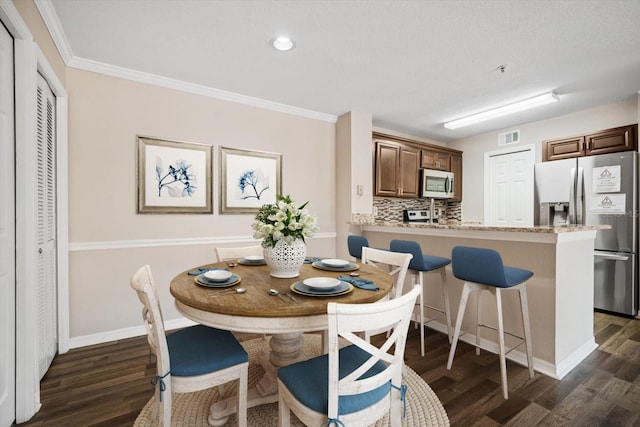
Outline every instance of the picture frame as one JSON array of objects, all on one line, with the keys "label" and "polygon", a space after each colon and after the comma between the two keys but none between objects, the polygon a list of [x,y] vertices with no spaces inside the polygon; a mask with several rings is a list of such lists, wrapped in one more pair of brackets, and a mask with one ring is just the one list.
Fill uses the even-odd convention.
[{"label": "picture frame", "polygon": [[148,213],[155,214],[209,214],[213,213],[212,192],[212,145],[180,141],[137,135],[137,213],[144,214]]},{"label": "picture frame", "polygon": [[281,194],[282,190],[281,166],[282,154],[224,147],[220,147],[220,175],[219,179],[220,187],[220,214],[256,214],[262,205],[276,202],[276,195]]}]

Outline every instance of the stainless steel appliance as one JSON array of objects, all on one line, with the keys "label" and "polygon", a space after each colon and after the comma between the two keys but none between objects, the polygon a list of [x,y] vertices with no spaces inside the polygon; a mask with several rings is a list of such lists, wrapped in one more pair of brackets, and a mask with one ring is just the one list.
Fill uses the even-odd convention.
[{"label": "stainless steel appliance", "polygon": [[612,225],[610,230],[598,230],[595,242],[594,267],[595,294],[594,299],[594,308],[636,317],[638,310],[638,152],[632,151],[615,153],[545,162],[535,165],[535,223],[539,225],[552,225],[559,226],[575,224],[593,225],[604,224]]},{"label": "stainless steel appliance", "polygon": [[433,223],[437,223],[440,215],[440,209],[431,209],[427,210],[403,210],[403,222],[414,222]]},{"label": "stainless steel appliance", "polygon": [[453,185],[454,179],[454,174],[450,172],[427,169],[422,169],[421,171],[422,197],[427,198],[445,199],[452,198],[454,189]]}]

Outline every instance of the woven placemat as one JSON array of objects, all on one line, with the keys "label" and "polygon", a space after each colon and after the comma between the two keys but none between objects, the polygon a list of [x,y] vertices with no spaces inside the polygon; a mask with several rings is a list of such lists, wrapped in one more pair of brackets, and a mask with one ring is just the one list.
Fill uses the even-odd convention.
[{"label": "woven placemat", "polygon": [[[408,427],[449,426],[449,421],[444,408],[436,395],[422,378],[407,366],[405,380],[408,387],[407,394],[406,416],[403,420],[402,425]],[[172,397],[172,426],[208,427],[208,418],[210,405],[219,399],[217,387],[193,393],[174,393]],[[249,388],[253,387],[265,372],[258,364],[250,362],[256,359],[259,354],[269,351],[269,339],[258,338],[242,343],[249,355],[250,360],[249,371]],[[278,422],[278,410],[277,403],[256,406],[248,409],[248,426],[255,427],[276,427]],[[316,334],[305,334],[303,351],[305,356],[312,357],[320,354],[321,337]],[[153,397],[144,407],[134,423],[134,427],[145,427],[157,425],[151,419]],[[225,394],[229,396],[236,393],[238,381],[225,385]],[[388,414],[373,426],[384,427],[389,425]],[[291,426],[305,426],[291,413]],[[227,426],[237,426],[235,414],[228,419]]]}]

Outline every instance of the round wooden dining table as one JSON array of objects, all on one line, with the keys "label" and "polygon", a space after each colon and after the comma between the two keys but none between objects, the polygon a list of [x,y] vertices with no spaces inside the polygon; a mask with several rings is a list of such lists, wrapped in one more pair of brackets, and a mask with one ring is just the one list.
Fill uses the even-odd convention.
[{"label": "round wooden dining table", "polygon": [[[340,275],[349,276],[349,271],[333,271],[317,268],[312,263],[302,265],[299,277],[285,279],[272,277],[268,266],[221,262],[197,267],[194,269],[213,268],[226,268],[240,277],[240,282],[229,288],[215,289],[199,285],[195,280],[197,276],[188,274],[191,269],[174,276],[170,284],[170,291],[175,300],[176,309],[187,318],[201,324],[235,332],[270,334],[270,353],[262,356],[258,361],[266,373],[248,393],[248,407],[277,401],[277,368],[302,360],[303,333],[321,331],[328,329],[327,302],[358,304],[375,302],[383,298],[391,291],[393,284],[392,277],[383,270],[371,265],[356,263],[358,269],[354,271],[360,275],[357,279],[372,280],[380,290],[374,291],[354,287],[351,292],[336,296],[310,296],[297,293],[292,290],[292,283],[315,277],[328,277],[335,278]],[[236,401],[234,397],[212,404],[209,420],[210,425],[224,425],[229,415],[236,412]],[[210,296],[224,290],[240,289],[247,289],[244,293],[229,292],[219,296]],[[279,295],[269,294],[270,289],[278,290]]]}]

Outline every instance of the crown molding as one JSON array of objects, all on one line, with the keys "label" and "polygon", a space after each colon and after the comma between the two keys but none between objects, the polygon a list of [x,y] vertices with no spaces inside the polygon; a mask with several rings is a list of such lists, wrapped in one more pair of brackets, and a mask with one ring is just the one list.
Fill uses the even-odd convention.
[{"label": "crown molding", "polygon": [[34,0],[38,10],[66,66],[83,70],[143,83],[194,94],[256,107],[332,123],[337,123],[337,116],[318,112],[236,93],[148,73],[108,64],[75,56],[65,35],[51,0]]},{"label": "crown molding", "polygon": [[34,0],[36,6],[64,62],[68,67],[73,58],[73,54],[67,39],[51,1],[49,0]]},{"label": "crown molding", "polygon": [[337,116],[318,112],[297,107],[239,94],[232,92],[191,83],[179,80],[108,64],[74,56],[68,65],[75,68],[148,84],[213,98],[247,105],[270,110],[319,120],[332,123],[337,123]]}]

